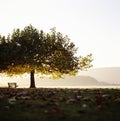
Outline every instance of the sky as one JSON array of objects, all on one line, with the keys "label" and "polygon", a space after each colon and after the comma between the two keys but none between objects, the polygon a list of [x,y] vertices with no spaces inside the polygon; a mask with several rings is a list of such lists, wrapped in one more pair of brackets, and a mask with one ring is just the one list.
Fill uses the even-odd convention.
[{"label": "sky", "polygon": [[64,35],[68,35],[68,36],[71,40],[71,41],[75,43],[76,47],[78,47],[78,55],[80,55],[84,56],[92,52],[94,61],[93,62],[93,67],[120,67],[120,53],[119,55],[120,49],[120,0],[0,0],[0,34],[2,35],[6,35],[6,37],[8,33],[12,33],[13,29],[18,28],[22,29],[26,26],[30,24],[31,24],[38,29],[41,30],[41,29],[47,32],[51,29],[51,28],[56,27],[56,31],[60,32]]}]

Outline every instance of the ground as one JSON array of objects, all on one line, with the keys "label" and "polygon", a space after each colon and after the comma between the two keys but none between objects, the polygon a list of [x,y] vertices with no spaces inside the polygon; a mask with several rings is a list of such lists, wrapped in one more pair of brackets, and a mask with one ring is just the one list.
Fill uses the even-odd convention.
[{"label": "ground", "polygon": [[16,89],[4,88],[0,88],[0,120],[7,121],[74,121],[72,120],[79,121],[120,121],[120,89],[50,89],[46,88],[34,89]]}]

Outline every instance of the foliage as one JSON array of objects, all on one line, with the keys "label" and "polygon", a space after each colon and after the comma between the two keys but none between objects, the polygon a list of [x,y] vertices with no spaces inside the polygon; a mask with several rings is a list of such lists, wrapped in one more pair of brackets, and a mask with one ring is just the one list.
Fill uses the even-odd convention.
[{"label": "foliage", "polygon": [[68,74],[74,74],[80,69],[85,69],[91,67],[92,58],[91,60],[92,55],[91,54],[81,58],[75,56],[76,51],[77,53],[77,48],[76,48],[74,43],[70,42],[70,40],[67,36],[63,36],[61,32],[56,32],[56,28],[52,28],[50,32],[46,33],[42,30],[38,30],[31,25],[28,26],[27,26],[22,30],[18,29],[14,29],[14,30],[11,36],[9,34],[7,38],[4,36],[0,36],[0,72],[4,72],[10,75],[28,73],[32,71],[33,70],[42,74],[50,74],[54,77],[61,77],[61,75]]},{"label": "foliage", "polygon": [[80,70],[83,70],[89,68],[93,66],[91,63],[93,61],[91,52],[90,54],[89,54],[85,57],[80,57],[79,63],[80,63],[79,67],[80,65]]}]

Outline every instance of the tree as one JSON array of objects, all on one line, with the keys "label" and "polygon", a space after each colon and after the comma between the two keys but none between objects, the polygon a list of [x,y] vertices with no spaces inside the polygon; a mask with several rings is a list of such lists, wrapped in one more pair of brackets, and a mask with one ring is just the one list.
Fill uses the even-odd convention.
[{"label": "tree", "polygon": [[18,29],[14,30],[11,36],[9,35],[7,38],[0,36],[0,72],[3,72],[9,75],[20,74],[26,73],[30,73],[30,82],[31,80],[30,88],[35,88],[35,86],[34,73],[37,72],[42,74],[51,75],[55,78],[60,77],[65,74],[74,74],[80,69],[85,69],[90,67],[91,66],[92,56],[91,54],[85,57],[79,57],[75,56],[76,51],[77,53],[77,49],[74,44],[75,43],[70,42],[70,40],[67,36],[63,36],[60,32],[56,32],[55,28],[51,29],[50,33],[46,33],[42,30],[40,31],[35,28],[31,25],[27,26],[22,30]]}]

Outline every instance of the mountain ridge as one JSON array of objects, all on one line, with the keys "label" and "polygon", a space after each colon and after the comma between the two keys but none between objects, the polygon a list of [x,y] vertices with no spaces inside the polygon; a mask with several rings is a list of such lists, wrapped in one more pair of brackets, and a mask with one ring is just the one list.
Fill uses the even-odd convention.
[{"label": "mountain ridge", "polygon": [[101,68],[93,68],[89,69],[86,71],[81,71],[80,70],[79,75],[82,75],[87,76],[85,75],[90,76],[91,76],[99,81],[106,82],[112,84],[120,84],[120,67],[103,67]]}]

